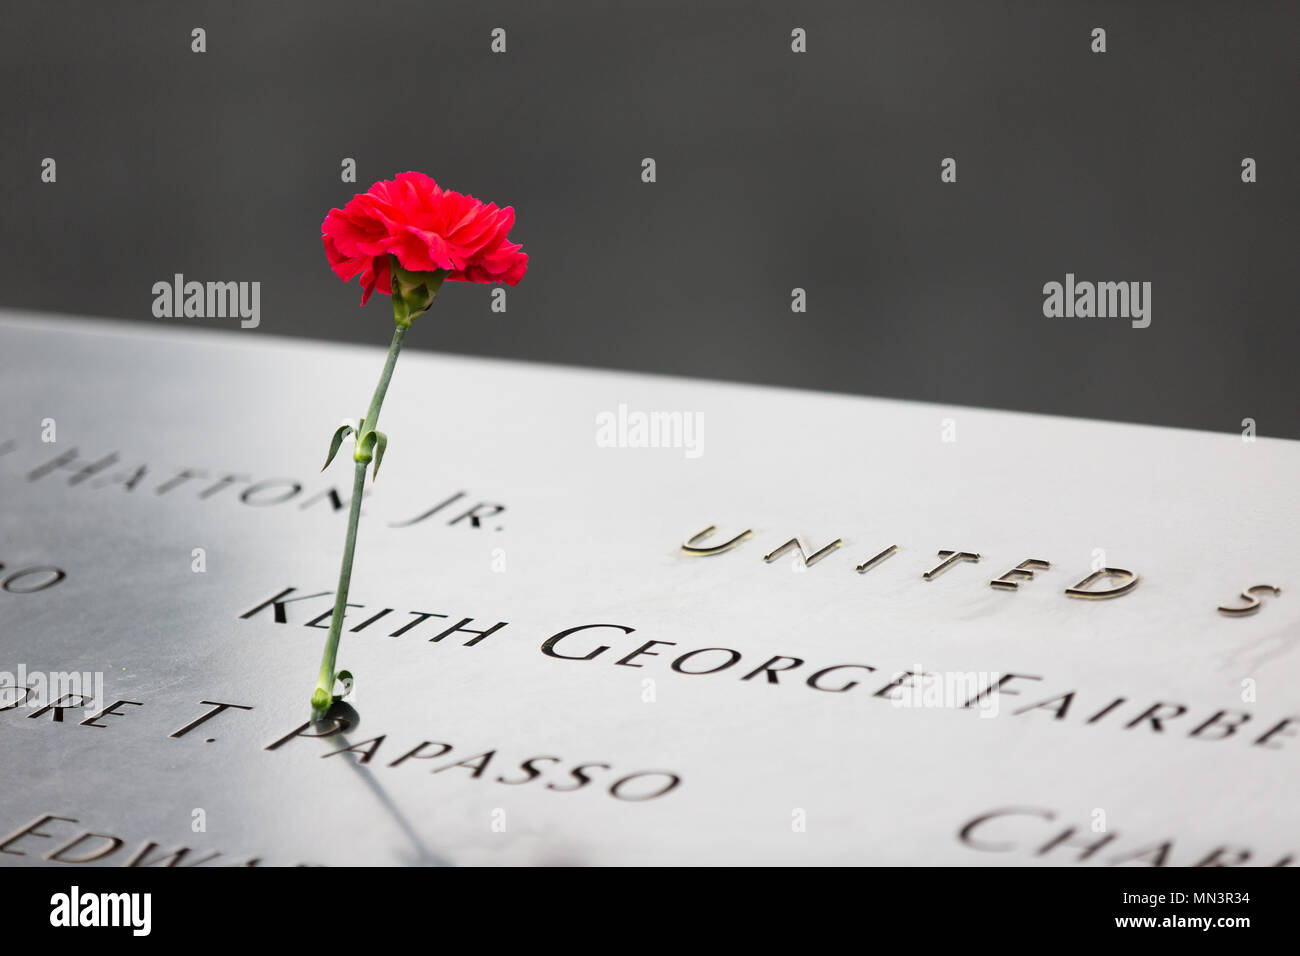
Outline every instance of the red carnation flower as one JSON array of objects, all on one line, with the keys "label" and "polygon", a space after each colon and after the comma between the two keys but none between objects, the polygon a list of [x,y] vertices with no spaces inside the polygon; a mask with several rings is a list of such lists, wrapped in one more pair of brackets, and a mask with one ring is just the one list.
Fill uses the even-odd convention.
[{"label": "red carnation flower", "polygon": [[405,337],[415,318],[428,310],[446,279],[472,282],[517,284],[526,272],[528,257],[507,235],[514,222],[514,210],[480,202],[472,197],[441,189],[429,176],[416,172],[404,172],[391,181],[378,181],[365,193],[356,195],[343,209],[331,209],[322,224],[322,239],[331,268],[346,282],[360,274],[363,306],[376,288],[392,298],[394,330],[387,358],[365,415],[354,424],[346,421],[334,431],[325,464],[328,468],[348,436],[353,436],[354,486],[332,619],[311,701],[311,722],[319,722],[341,697],[333,692],[341,681],[346,696],[352,685],[351,672],[337,669],[337,657],[353,566],[365,475],[372,461],[376,477],[389,437],[377,429],[382,406]]},{"label": "red carnation flower", "polygon": [[374,290],[391,295],[390,253],[404,269],[413,272],[446,271],[445,279],[472,282],[517,284],[526,272],[528,258],[519,244],[509,242],[508,233],[514,222],[514,209],[483,203],[473,197],[440,188],[430,176],[412,171],[399,174],[391,181],[378,181],[367,192],[358,194],[341,209],[331,209],[322,225],[322,239],[331,268],[345,282],[360,274],[364,305]]}]

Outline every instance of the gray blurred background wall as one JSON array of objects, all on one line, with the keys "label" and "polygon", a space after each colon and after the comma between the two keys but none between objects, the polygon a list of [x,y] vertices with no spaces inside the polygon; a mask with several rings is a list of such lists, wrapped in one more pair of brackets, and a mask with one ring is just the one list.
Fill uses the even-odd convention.
[{"label": "gray blurred background wall", "polygon": [[[531,269],[501,315],[490,311],[488,287],[450,285],[408,341],[412,347],[1231,431],[1253,417],[1261,434],[1300,438],[1295,311],[1298,3],[990,3],[908,0],[884,3],[596,2],[328,3],[38,3],[6,6],[0,50],[4,87],[2,306],[228,328],[231,335],[296,335],[384,345],[391,325],[386,297],[358,309],[359,288],[342,286],[325,265],[318,226],[326,211],[396,171],[422,169],[447,186],[514,208]],[[260,280],[262,327],[249,332],[221,319],[153,319],[151,285],[178,272],[193,280]],[[1136,330],[1124,319],[1044,318],[1042,286],[1070,272],[1082,279],[1151,281],[1151,327]],[[807,313],[791,313],[791,288],[807,290]],[[357,184],[339,181],[344,157],[357,160]],[[957,183],[939,181],[944,157],[957,159]],[[42,158],[57,159],[57,182],[40,182]],[[1258,162],[1258,183],[1241,182],[1242,158]],[[494,27],[506,29],[507,52],[489,50]],[[657,183],[641,182],[643,158],[656,159]],[[807,53],[791,52],[792,29],[806,30]],[[192,28],[206,30],[206,53],[191,52]],[[1106,29],[1107,52],[1091,52],[1093,28]]]}]

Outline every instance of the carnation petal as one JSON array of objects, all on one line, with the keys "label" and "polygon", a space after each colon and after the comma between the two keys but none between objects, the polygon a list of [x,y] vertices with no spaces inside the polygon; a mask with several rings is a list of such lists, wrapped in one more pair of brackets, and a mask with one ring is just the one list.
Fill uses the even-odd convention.
[{"label": "carnation petal", "polygon": [[375,290],[391,295],[390,253],[408,270],[419,272],[448,270],[447,280],[515,285],[526,273],[528,258],[520,245],[509,241],[508,234],[515,221],[515,210],[442,188],[429,176],[415,171],[406,171],[389,180],[377,181],[367,192],[357,194],[341,208],[331,209],[322,224],[322,237],[329,266],[344,282],[360,275],[363,305]]}]

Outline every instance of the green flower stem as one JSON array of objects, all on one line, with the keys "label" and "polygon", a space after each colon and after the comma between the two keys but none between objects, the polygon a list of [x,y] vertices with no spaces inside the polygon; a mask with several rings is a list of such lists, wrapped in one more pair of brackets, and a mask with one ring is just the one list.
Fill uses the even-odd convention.
[{"label": "green flower stem", "polygon": [[354,455],[355,468],[347,531],[336,597],[316,688],[312,696],[312,721],[320,721],[333,702],[333,692],[336,676],[336,660],[342,625],[349,592],[366,470],[372,458],[372,449],[362,440],[365,433],[374,431],[404,337],[410,324],[397,323],[384,368],[364,419],[358,423]]}]

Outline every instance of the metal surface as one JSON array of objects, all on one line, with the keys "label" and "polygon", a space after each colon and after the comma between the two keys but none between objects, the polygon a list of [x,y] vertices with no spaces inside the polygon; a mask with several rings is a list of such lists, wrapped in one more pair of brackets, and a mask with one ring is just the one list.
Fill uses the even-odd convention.
[{"label": "metal surface", "polygon": [[[952,864],[1275,863],[1300,852],[1300,560],[1295,482],[1298,443],[423,354],[400,360],[383,416],[391,443],[362,525],[341,663],[358,677],[340,733],[274,744],[303,724],[325,628],[345,520],[326,492],[348,496],[346,466],[317,474],[333,426],[359,414],[382,361],[382,327],[372,349],[282,341],[255,333],[158,333],[9,314],[0,321],[0,670],[15,674],[100,673],[109,714],[18,705],[0,711],[0,864],[167,862],[244,863],[948,863]],[[971,706],[898,706],[895,675],[910,670],[1003,685]],[[637,447],[636,412],[682,412],[694,427],[688,447]],[[1140,583],[1112,600],[1076,600],[1063,593],[1103,566],[1134,572]],[[809,557],[839,537],[845,543],[801,570],[798,547],[762,560],[797,535]],[[1257,585],[1258,613],[1232,618],[1216,611]],[[754,532],[719,554],[686,554],[681,545],[711,524],[697,551]],[[319,597],[248,613],[288,588]],[[663,796],[635,801],[671,779],[642,771],[670,771],[682,782]],[[943,551],[973,554],[927,581]],[[239,704],[176,736],[211,704]],[[436,317],[412,331],[436,342]]]}]

